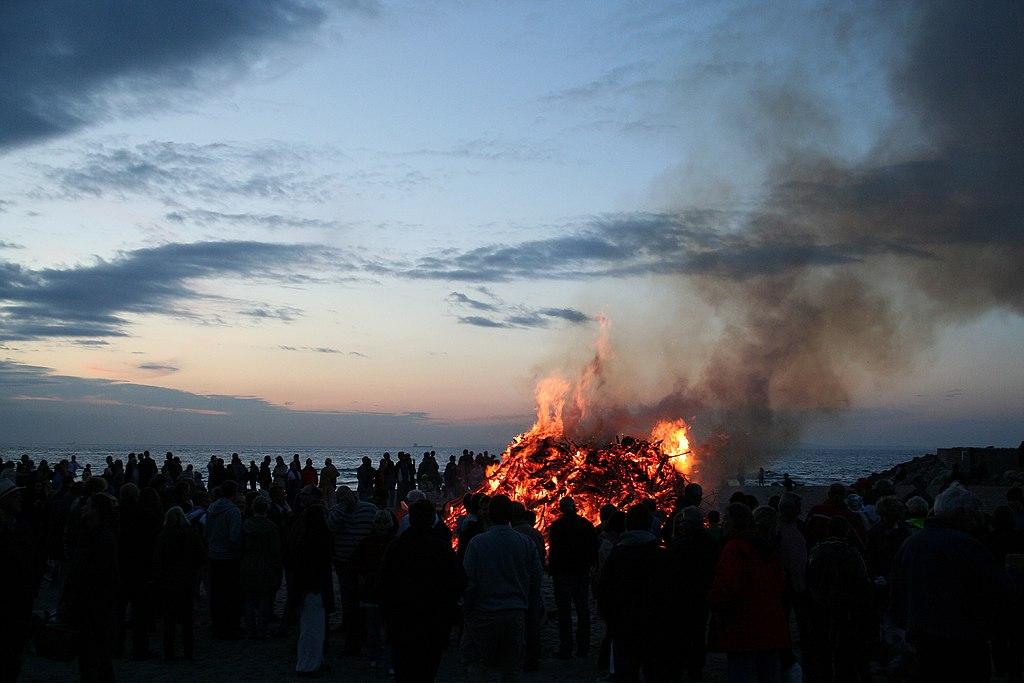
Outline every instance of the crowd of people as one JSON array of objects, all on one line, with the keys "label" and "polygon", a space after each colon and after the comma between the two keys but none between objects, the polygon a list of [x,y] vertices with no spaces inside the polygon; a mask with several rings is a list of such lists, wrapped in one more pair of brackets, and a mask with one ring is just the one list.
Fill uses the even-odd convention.
[{"label": "crowd of people", "polygon": [[[329,669],[328,648],[340,648],[340,656],[367,657],[370,666],[401,681],[433,680],[454,635],[468,676],[481,681],[494,669],[508,682],[545,665],[545,657],[589,659],[613,681],[700,680],[709,651],[725,653],[729,681],[779,681],[799,670],[807,681],[867,681],[881,671],[897,680],[987,680],[993,668],[1020,681],[1024,640],[1020,615],[1024,541],[1024,495],[1014,487],[991,515],[983,512],[978,498],[960,481],[932,494],[921,480],[903,497],[884,479],[850,489],[838,483],[810,510],[791,484],[763,502],[741,490],[714,510],[698,483],[687,484],[669,511],[648,500],[619,508],[609,501],[592,525],[569,496],[559,501],[560,516],[541,533],[532,510],[504,496],[475,492],[493,459],[467,451],[440,470],[435,453],[426,453],[417,467],[408,453],[384,454],[377,468],[365,457],[356,474],[356,489],[337,484],[340,472],[328,458],[319,469],[310,461],[211,459],[205,478],[168,452],[160,467],[148,452],[109,462],[100,476],[70,459],[53,466],[27,458],[0,464],[0,581],[8,607],[0,611],[0,680],[17,680],[26,641],[39,624],[38,599],[44,581],[56,596],[54,622],[73,633],[82,681],[114,680],[114,658],[146,659],[158,655],[170,660],[195,657],[196,604],[205,604],[214,639],[294,637],[296,673],[315,676]],[[547,617],[544,576],[550,576],[558,646],[545,652],[540,634]],[[341,636],[332,637],[329,615],[339,610]],[[444,521],[452,500],[459,508],[451,529]]]}]

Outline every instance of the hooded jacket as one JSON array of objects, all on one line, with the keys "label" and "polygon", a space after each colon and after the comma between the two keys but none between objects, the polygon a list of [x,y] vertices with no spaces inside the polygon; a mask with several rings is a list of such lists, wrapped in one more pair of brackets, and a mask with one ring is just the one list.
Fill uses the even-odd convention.
[{"label": "hooded jacket", "polygon": [[207,545],[207,553],[210,560],[228,560],[240,558],[241,528],[241,512],[233,502],[225,498],[219,498],[208,507],[205,528],[205,538]]}]

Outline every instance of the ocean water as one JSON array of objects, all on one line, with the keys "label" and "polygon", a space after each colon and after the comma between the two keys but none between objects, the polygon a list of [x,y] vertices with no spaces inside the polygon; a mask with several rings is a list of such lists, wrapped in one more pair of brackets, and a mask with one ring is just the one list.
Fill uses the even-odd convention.
[{"label": "ocean water", "polygon": [[[67,444],[34,445],[16,444],[0,446],[0,455],[6,460],[15,459],[27,452],[37,463],[44,459],[53,464],[74,454],[82,465],[90,464],[94,474],[102,474],[107,456],[126,460],[129,452],[140,453],[147,448],[159,465],[168,450],[181,458],[183,465],[191,464],[207,476],[206,466],[211,456],[216,455],[228,462],[232,453],[237,452],[245,463],[254,459],[258,465],[267,454],[274,460],[281,455],[287,463],[296,452],[304,463],[310,457],[318,468],[329,456],[340,472],[339,483],[354,486],[356,469],[364,456],[369,456],[375,466],[384,452],[394,454],[400,450],[410,452],[418,462],[424,451],[435,450],[442,470],[449,455],[460,456],[464,446],[448,447],[408,444],[361,447],[266,447],[247,445],[173,445],[145,444],[139,446]],[[850,482],[870,473],[884,470],[923,454],[922,450],[850,448],[834,448],[803,446],[794,449],[773,462],[764,465],[768,482],[780,480],[784,472],[803,484],[826,484],[836,481]],[[477,452],[502,453],[503,445],[477,445],[465,446]],[[754,483],[757,476],[756,471],[746,473],[747,483]]]}]

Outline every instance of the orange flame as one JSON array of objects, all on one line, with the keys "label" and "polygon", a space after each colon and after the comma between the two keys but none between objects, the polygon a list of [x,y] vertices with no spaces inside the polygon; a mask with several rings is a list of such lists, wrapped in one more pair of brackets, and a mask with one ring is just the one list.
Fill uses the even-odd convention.
[{"label": "orange flame", "polygon": [[[603,366],[610,353],[607,319],[600,317],[601,332],[595,345],[595,355],[573,382],[557,374],[540,380],[535,387],[536,421],[530,430],[514,438],[506,448],[498,464],[487,469],[485,482],[475,491],[491,495],[502,494],[522,503],[537,516],[536,527],[543,532],[558,515],[558,502],[565,496],[573,497],[579,514],[595,523],[599,521],[599,509],[608,502],[622,509],[652,498],[659,508],[670,510],[694,468],[694,450],[690,442],[687,425],[683,419],[659,421],[652,429],[648,441],[626,437],[601,447],[575,443],[574,439],[584,436],[600,423],[600,414],[583,423],[592,413],[591,401],[601,387]],[[456,501],[452,501],[447,520],[451,527],[457,516]]]},{"label": "orange flame", "polygon": [[679,474],[686,476],[690,475],[690,448],[687,425],[682,418],[670,421],[663,420],[657,423],[651,431],[650,440],[653,444],[657,445],[663,454],[668,458],[670,463]]}]

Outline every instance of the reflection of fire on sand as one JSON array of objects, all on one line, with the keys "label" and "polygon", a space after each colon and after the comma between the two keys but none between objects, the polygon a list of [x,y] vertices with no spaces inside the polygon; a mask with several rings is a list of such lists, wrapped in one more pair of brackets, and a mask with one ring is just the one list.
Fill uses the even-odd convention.
[{"label": "reflection of fire on sand", "polygon": [[[537,420],[530,430],[514,438],[502,455],[499,463],[488,468],[485,482],[475,490],[489,495],[502,494],[522,503],[537,515],[537,528],[543,532],[558,515],[558,501],[568,495],[575,500],[579,514],[597,524],[601,506],[610,503],[622,510],[647,499],[654,500],[660,509],[671,509],[694,469],[695,452],[690,443],[687,424],[682,418],[657,421],[646,440],[625,435],[604,446],[583,445],[570,436],[588,417],[588,398],[593,388],[600,385],[600,372],[607,352],[606,321],[602,320],[602,333],[597,342],[597,353],[574,384],[558,376],[544,378],[536,386]],[[448,501],[447,520],[451,528],[457,516],[460,500]]]}]

